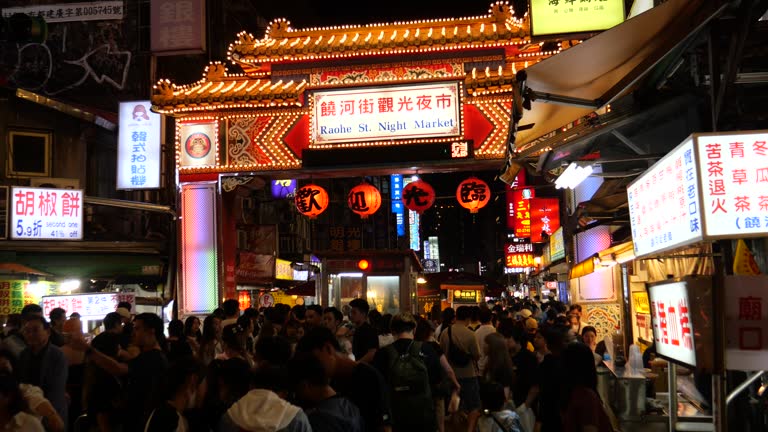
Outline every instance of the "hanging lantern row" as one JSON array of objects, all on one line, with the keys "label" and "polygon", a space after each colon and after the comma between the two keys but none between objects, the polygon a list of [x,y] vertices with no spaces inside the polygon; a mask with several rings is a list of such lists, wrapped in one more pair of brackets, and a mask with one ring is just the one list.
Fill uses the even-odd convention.
[{"label": "hanging lantern row", "polygon": [[[490,200],[490,189],[487,183],[475,177],[470,177],[460,183],[455,194],[460,205],[473,213],[486,206]],[[320,186],[313,184],[308,184],[296,190],[295,195],[295,204],[297,209],[301,214],[313,219],[320,215],[328,207],[329,199],[327,192]],[[380,208],[382,199],[379,191],[375,186],[364,182],[351,189],[347,197],[347,204],[352,211],[360,215],[362,219],[366,219]],[[435,192],[433,187],[423,180],[415,180],[404,187],[402,194],[402,201],[405,207],[420,214],[429,209],[435,202]]]}]

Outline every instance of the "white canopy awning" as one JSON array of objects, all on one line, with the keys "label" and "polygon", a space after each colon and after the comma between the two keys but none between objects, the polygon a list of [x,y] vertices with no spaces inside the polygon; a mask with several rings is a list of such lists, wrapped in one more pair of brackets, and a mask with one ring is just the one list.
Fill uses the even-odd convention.
[{"label": "white canopy awning", "polygon": [[516,146],[522,152],[517,156],[528,156],[539,150],[539,146],[530,142],[588,114],[632,90],[637,82],[669,53],[719,13],[725,6],[716,12],[708,0],[670,0],[658,6],[575,46],[526,69],[527,75],[526,85],[540,97],[531,104],[531,110],[524,111],[520,125],[533,125],[517,133]]}]

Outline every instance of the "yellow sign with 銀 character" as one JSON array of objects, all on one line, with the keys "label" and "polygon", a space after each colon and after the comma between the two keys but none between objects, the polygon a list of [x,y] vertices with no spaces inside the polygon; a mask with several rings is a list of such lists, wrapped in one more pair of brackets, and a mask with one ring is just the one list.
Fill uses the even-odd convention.
[{"label": "yellow sign with \u9280 character", "polygon": [[650,314],[650,309],[648,297],[647,292],[633,292],[632,295],[633,302],[635,309],[635,313]]}]

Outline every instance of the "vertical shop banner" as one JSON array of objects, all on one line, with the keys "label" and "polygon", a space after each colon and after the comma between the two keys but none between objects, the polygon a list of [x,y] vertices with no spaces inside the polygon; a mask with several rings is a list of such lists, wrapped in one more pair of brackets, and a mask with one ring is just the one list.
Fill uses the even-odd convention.
[{"label": "vertical shop banner", "polygon": [[728,294],[725,301],[726,335],[726,365],[728,369],[748,371],[755,370],[763,370],[768,362],[768,276],[725,276],[725,290]]},{"label": "vertical shop banner", "polygon": [[550,237],[549,250],[550,248],[550,258],[552,262],[565,258],[565,244],[564,240],[563,227],[561,226],[553,232],[553,233]]},{"label": "vertical shop banner", "polygon": [[[409,245],[410,249],[417,251],[421,250],[420,229],[420,215],[416,212],[411,210],[407,210],[408,218],[408,223]],[[415,181],[417,178],[412,177],[403,180],[403,187],[407,186],[411,181]]]},{"label": "vertical shop banner", "polygon": [[514,236],[520,238],[531,238],[531,205],[532,189],[513,190],[512,196],[514,205]]},{"label": "vertical shop banner", "polygon": [[209,122],[191,123],[183,123],[178,126],[179,130],[180,143],[180,157],[179,164],[181,167],[215,166],[217,161],[218,143],[218,124],[214,121]]},{"label": "vertical shop banner", "polygon": [[768,234],[768,132],[718,134],[696,135],[698,154],[698,168],[702,178],[701,201],[705,222],[705,235],[708,239],[735,238],[746,236],[758,236]]},{"label": "vertical shop banner", "polygon": [[119,130],[117,180],[117,190],[144,189],[155,189],[160,187],[161,161],[161,128],[162,116],[150,111],[151,105],[150,101],[135,101],[131,102],[121,102],[119,108]]},{"label": "vertical shop banner", "polygon": [[82,240],[84,228],[83,223],[83,190],[77,190],[40,188],[28,188],[12,187],[11,192],[11,238],[15,240]]},{"label": "vertical shop banner", "polygon": [[403,181],[403,176],[395,174],[390,176],[391,204],[391,211],[396,215],[396,222],[397,236],[401,237],[405,236],[405,224],[404,215],[405,209],[402,200],[402,190],[404,186]]},{"label": "vertical shop banner", "polygon": [[151,52],[156,55],[170,55],[203,53],[206,48],[205,0],[151,0],[150,9],[151,43]]},{"label": "vertical shop banner", "polygon": [[506,185],[507,220],[507,230],[515,230],[516,224],[515,202],[514,197],[514,193],[517,189],[526,185],[526,177],[525,170],[521,168],[512,184]]},{"label": "vertical shop banner", "polygon": [[534,198],[530,200],[531,216],[530,224],[531,240],[532,243],[540,243],[544,241],[543,232],[549,237],[560,227],[560,221],[559,198]]}]

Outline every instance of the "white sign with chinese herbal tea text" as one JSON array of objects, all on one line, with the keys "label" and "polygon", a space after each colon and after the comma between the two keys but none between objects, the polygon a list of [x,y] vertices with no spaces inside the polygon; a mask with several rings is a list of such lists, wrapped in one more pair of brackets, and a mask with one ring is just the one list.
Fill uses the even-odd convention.
[{"label": "white sign with chinese herbal tea text", "polygon": [[649,286],[648,291],[649,292],[653,331],[653,336],[657,353],[669,359],[678,361],[689,366],[695,367],[697,363],[694,341],[694,331],[691,319],[691,312],[686,282],[676,282]]},{"label": "white sign with chinese herbal tea text", "polygon": [[10,205],[11,219],[11,238],[18,240],[81,240],[83,236],[83,190],[13,187],[11,191],[11,201]]},{"label": "white sign with chinese herbal tea text", "polygon": [[730,370],[740,370],[744,371],[763,370],[768,364],[768,276],[725,276],[725,284],[726,300],[725,304],[726,336],[726,367]]},{"label": "white sign with chinese herbal tea text", "polygon": [[162,117],[150,110],[151,106],[151,101],[120,102],[119,113],[119,132],[117,178],[117,190],[144,189],[155,189],[160,187],[160,172],[161,150],[160,145],[161,123]]},{"label": "white sign with chinese herbal tea text", "polygon": [[639,257],[687,245],[702,240],[703,235],[697,166],[693,139],[688,139],[669,153],[650,168],[627,188],[630,218],[635,255]]},{"label": "white sign with chinese herbal tea text", "polygon": [[415,85],[320,91],[314,93],[311,140],[313,144],[326,144],[386,140],[384,141],[422,138],[456,137],[461,135],[461,124],[459,93],[459,85],[454,82]]},{"label": "white sign with chinese herbal tea text", "polygon": [[704,213],[704,227],[705,237],[709,239],[738,238],[768,234],[768,131],[712,134],[694,134],[699,156],[699,170],[701,178],[702,209]]}]

